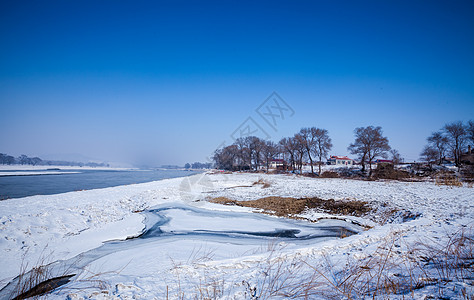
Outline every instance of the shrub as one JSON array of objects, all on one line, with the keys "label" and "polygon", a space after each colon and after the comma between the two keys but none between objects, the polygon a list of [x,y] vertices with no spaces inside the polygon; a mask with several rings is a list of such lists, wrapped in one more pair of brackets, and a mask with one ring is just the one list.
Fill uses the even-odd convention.
[{"label": "shrub", "polygon": [[340,177],[338,173],[333,171],[326,171],[321,174],[322,179],[323,178],[338,178]]}]

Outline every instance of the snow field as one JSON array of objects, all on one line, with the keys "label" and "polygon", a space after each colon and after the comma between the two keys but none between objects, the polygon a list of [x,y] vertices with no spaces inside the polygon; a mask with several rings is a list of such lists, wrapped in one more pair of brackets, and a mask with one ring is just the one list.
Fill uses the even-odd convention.
[{"label": "snow field", "polygon": [[[218,291],[219,297],[237,299],[248,298],[252,288],[256,288],[259,294],[268,289],[268,271],[275,273],[276,265],[287,271],[298,265],[295,277],[287,282],[302,281],[315,272],[311,267],[318,266],[337,280],[351,266],[375,256],[390,245],[394,244],[391,254],[395,260],[405,257],[411,248],[421,243],[444,244],[452,234],[464,229],[472,234],[474,195],[473,188],[437,186],[430,182],[363,181],[339,179],[316,179],[290,175],[243,174],[197,174],[186,179],[180,178],[170,179],[149,183],[47,196],[36,196],[0,202],[0,242],[1,260],[0,279],[3,286],[18,273],[22,262],[33,266],[46,252],[50,261],[71,258],[78,254],[100,246],[102,242],[139,235],[148,221],[138,211],[168,203],[182,203],[208,210],[250,212],[249,208],[226,206],[206,202],[206,198],[222,196],[238,200],[252,200],[267,196],[298,197],[317,197],[325,199],[353,199],[366,201],[375,209],[375,214],[366,218],[347,216],[339,217],[370,226],[370,230],[342,239],[330,240],[309,244],[295,244],[276,241],[262,242],[259,246],[234,243],[230,240],[168,239],[161,242],[144,243],[134,248],[110,254],[91,263],[80,278],[87,279],[93,273],[95,282],[88,280],[73,282],[81,291],[65,288],[47,297],[53,299],[83,299],[89,297],[96,299],[162,299],[168,291],[169,299]],[[380,213],[393,208],[410,212],[418,216],[410,220],[394,219],[383,225],[379,224]],[[233,228],[251,229],[253,224],[232,224],[224,219],[210,219],[199,225],[204,229]],[[472,293],[472,286],[460,281],[453,281],[441,289],[450,297],[462,299],[462,289]],[[180,211],[171,213],[173,220],[188,220],[172,226],[173,230],[185,230],[195,228],[192,217]],[[413,296],[420,299],[440,292],[439,284],[427,286],[416,291]],[[318,219],[328,215],[308,210],[302,215],[309,219]],[[260,179],[270,184],[268,188],[252,184]],[[296,262],[305,261],[307,265],[300,266]],[[97,282],[107,283],[98,287]]]}]

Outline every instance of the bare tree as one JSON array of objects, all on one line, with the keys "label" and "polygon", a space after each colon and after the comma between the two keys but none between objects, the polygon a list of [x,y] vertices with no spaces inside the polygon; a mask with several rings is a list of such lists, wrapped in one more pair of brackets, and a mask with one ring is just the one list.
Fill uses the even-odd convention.
[{"label": "bare tree", "polygon": [[302,128],[299,133],[298,136],[298,140],[304,148],[308,157],[310,161],[311,169],[311,173],[314,174],[313,166],[313,162],[312,155],[315,151],[315,137],[313,133],[316,128],[312,127],[313,128]]},{"label": "bare tree", "polygon": [[474,121],[472,120],[470,120],[467,125],[466,128],[467,133],[467,137],[472,145],[474,145]]},{"label": "bare tree", "polygon": [[261,162],[261,154],[265,141],[255,136],[244,137],[245,143],[247,145],[250,164],[250,168],[252,169],[252,165],[255,170],[257,170]]},{"label": "bare tree", "polygon": [[322,158],[327,156],[333,145],[331,139],[328,134],[328,131],[325,129],[313,128],[315,129],[311,131],[314,137],[315,143],[315,152],[319,159],[318,163],[319,167],[319,175],[320,177],[321,173]]},{"label": "bare tree", "polygon": [[430,169],[431,171],[433,162],[437,160],[439,152],[438,151],[434,146],[430,145],[426,145],[420,155],[421,155],[421,159],[426,161]]},{"label": "bare tree", "polygon": [[237,150],[237,156],[239,163],[239,170],[241,170],[243,166],[244,167],[248,167],[250,170],[251,166],[251,153],[249,148],[248,147],[248,141],[245,137],[241,137],[237,139],[236,139],[234,143],[235,146],[236,144]]},{"label": "bare tree", "polygon": [[301,175],[302,173],[302,169],[304,157],[306,153],[306,149],[304,139],[299,133],[292,138],[293,140],[293,145],[296,151],[296,162],[297,164]]},{"label": "bare tree", "polygon": [[262,150],[262,156],[264,160],[266,166],[266,170],[268,173],[270,163],[278,154],[279,152],[278,145],[271,141],[265,141]]},{"label": "bare tree", "polygon": [[367,127],[360,127],[355,129],[354,132],[356,138],[354,143],[350,144],[348,150],[353,154],[357,154],[361,160],[362,167],[362,171],[365,171],[365,163],[368,162],[370,170],[369,173],[370,178],[372,174],[372,164],[375,158],[380,157],[386,157],[387,153],[390,149],[387,138],[382,136],[382,129],[380,126],[376,127],[372,126]]},{"label": "bare tree", "polygon": [[322,158],[327,156],[328,152],[332,147],[331,139],[329,138],[327,130],[313,127],[310,128],[302,128],[299,133],[299,140],[306,151],[306,154],[310,162],[311,166],[311,173],[314,174],[314,171],[313,167],[314,163],[314,157],[319,157],[319,176],[321,173],[321,166]]},{"label": "bare tree", "polygon": [[297,157],[296,150],[297,149],[294,138],[284,138],[280,140],[279,144],[282,149],[280,150],[284,153],[290,154],[289,155],[289,162],[292,169],[295,169],[296,165],[296,155]]},{"label": "bare tree", "polygon": [[403,159],[398,151],[399,150],[393,149],[390,150],[391,158],[391,159],[394,165],[396,165],[400,164],[403,160]]},{"label": "bare tree", "polygon": [[35,166],[36,165],[38,165],[42,163],[44,161],[40,158],[38,157],[34,157],[30,159],[30,163]]},{"label": "bare tree", "polygon": [[443,129],[447,136],[448,140],[448,144],[454,156],[456,166],[460,168],[460,156],[463,149],[466,138],[466,130],[462,122],[458,121],[444,125]]},{"label": "bare tree", "polygon": [[221,149],[217,149],[214,154],[213,158],[218,169],[233,170],[234,170],[236,166],[239,162],[238,158],[239,154],[239,150],[237,145],[233,144],[233,145],[228,146]]},{"label": "bare tree", "polygon": [[443,157],[444,157],[448,143],[448,139],[442,132],[438,131],[433,133],[432,134],[429,138],[428,136],[427,140],[428,142],[430,147],[434,149],[437,153],[437,156],[438,164],[441,165]]},{"label": "bare tree", "polygon": [[19,164],[23,165],[28,164],[30,164],[30,158],[27,156],[23,154],[19,156],[17,160],[18,160]]}]

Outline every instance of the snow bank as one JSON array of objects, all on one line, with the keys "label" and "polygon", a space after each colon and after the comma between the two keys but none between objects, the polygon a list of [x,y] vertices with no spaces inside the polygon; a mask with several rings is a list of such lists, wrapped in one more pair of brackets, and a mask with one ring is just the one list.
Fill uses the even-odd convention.
[{"label": "snow bank", "polygon": [[[37,196],[0,201],[0,259],[3,267],[0,271],[0,279],[3,286],[18,273],[22,262],[31,266],[46,255],[48,261],[67,259],[99,246],[105,241],[139,235],[144,228],[144,215],[139,213],[145,209],[168,203],[184,203],[204,210],[251,212],[249,208],[226,206],[206,202],[206,198],[222,196],[238,200],[252,200],[267,196],[300,197],[318,197],[324,199],[353,199],[366,201],[379,212],[386,210],[408,210],[418,217],[408,220],[394,220],[381,225],[377,216],[356,219],[374,228],[348,238],[324,241],[312,244],[290,244],[277,241],[264,243],[250,251],[248,247],[225,240],[170,239],[163,243],[143,243],[134,248],[116,252],[94,261],[88,268],[95,275],[94,279],[108,284],[104,286],[91,286],[89,281],[78,291],[67,289],[69,285],[80,284],[79,279],[87,279],[87,271],[63,289],[48,296],[52,299],[81,299],[85,297],[126,299],[136,297],[147,299],[165,297],[167,290],[172,298],[180,293],[188,294],[196,293],[199,282],[212,282],[238,298],[244,297],[252,284],[261,288],[262,272],[270,260],[270,256],[283,258],[287,263],[299,257],[317,264],[327,259],[333,260],[335,268],[342,268],[348,259],[359,260],[367,257],[390,237],[396,235],[406,244],[415,243],[421,240],[434,240],[441,242],[462,228],[471,228],[474,215],[474,189],[467,187],[454,187],[438,186],[430,182],[360,181],[356,180],[311,178],[289,175],[239,174],[200,174],[189,177],[169,179],[148,183],[46,196]],[[225,219],[217,219],[221,224],[215,223],[211,217],[202,226],[207,229],[237,226],[250,229],[251,224],[226,224]],[[189,215],[174,211],[172,215],[177,220],[181,218],[189,221],[175,226],[173,230],[193,228],[193,222]],[[307,211],[304,216],[310,219],[318,219],[325,215],[312,211]],[[262,180],[270,184],[267,188],[252,183]],[[416,292],[431,294],[430,289],[426,288]],[[457,297],[457,292],[451,292],[451,297]],[[242,282],[250,283],[247,288]]]}]

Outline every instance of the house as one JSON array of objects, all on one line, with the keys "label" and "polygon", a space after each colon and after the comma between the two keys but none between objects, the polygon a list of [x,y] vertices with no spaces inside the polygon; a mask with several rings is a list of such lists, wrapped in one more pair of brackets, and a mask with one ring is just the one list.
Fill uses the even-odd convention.
[{"label": "house", "polygon": [[285,169],[286,167],[286,162],[282,159],[274,159],[270,162],[269,167],[269,168],[274,169]]},{"label": "house", "polygon": [[354,163],[354,161],[346,156],[332,156],[327,160],[327,164],[330,165],[353,165]]}]

